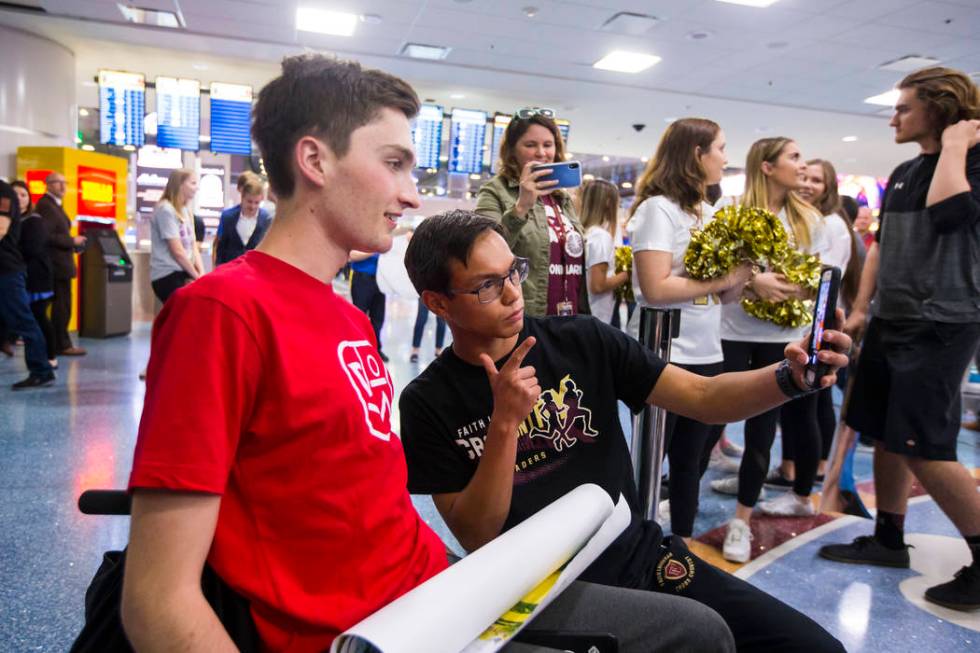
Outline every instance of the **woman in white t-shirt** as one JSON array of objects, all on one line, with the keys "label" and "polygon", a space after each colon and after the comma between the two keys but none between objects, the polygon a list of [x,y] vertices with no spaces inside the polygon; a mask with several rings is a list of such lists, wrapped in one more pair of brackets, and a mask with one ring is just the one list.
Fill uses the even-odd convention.
[{"label": "woman in white t-shirt", "polygon": [[610,182],[602,179],[595,179],[585,183],[579,192],[580,216],[585,233],[586,247],[585,256],[588,296],[592,315],[605,323],[611,323],[614,304],[614,289],[629,281],[629,273],[625,271],[616,274],[614,258],[614,235],[616,230],[619,205],[619,193],[617,187]]},{"label": "woman in white t-shirt", "polygon": [[[839,194],[836,171],[830,162],[822,159],[808,160],[803,184],[798,192],[799,196],[818,209],[822,216],[821,223],[824,248],[820,253],[822,265],[837,267],[842,271],[842,290],[837,305],[843,307],[844,286],[856,288],[860,274],[860,265],[856,251],[857,239],[851,228],[842,216],[841,198]],[[817,399],[817,422],[821,438],[821,455],[816,477],[817,482],[822,482],[837,422],[833,406],[832,392],[829,388],[819,392]],[[779,487],[792,487],[795,477],[795,434],[786,424],[782,429],[782,464],[770,474],[765,485]]]},{"label": "woman in white t-shirt", "polygon": [[[750,519],[768,472],[770,452],[781,411],[787,425],[795,434],[797,470],[793,491],[759,506],[765,513],[789,516],[813,515],[814,510],[809,500],[819,459],[820,442],[816,422],[816,395],[810,394],[745,421],[745,449],[737,477],[712,482],[712,489],[739,495],[735,516],[729,524],[723,548],[724,558],[737,562],[748,562],[751,552]],[[797,195],[806,171],[806,164],[796,143],[785,136],[758,140],[752,145],[747,156],[745,193],[740,201],[746,206],[767,209],[779,217],[792,246],[809,253],[819,253],[822,249],[819,212]],[[786,328],[749,315],[738,302],[723,306],[721,333],[726,372],[762,368],[783,360],[786,345],[801,338],[809,327]],[[809,296],[806,291],[775,272],[761,271],[754,274],[744,288],[747,295],[769,301],[781,301]]]},{"label": "woman in white t-shirt", "polygon": [[[723,357],[720,339],[721,293],[742,287],[752,272],[747,263],[720,279],[701,281],[688,278],[683,259],[694,230],[703,228],[713,218],[713,208],[705,200],[706,186],[719,183],[726,163],[724,134],[716,123],[702,118],[683,118],[669,125],[637,184],[629,229],[634,255],[633,287],[637,302],[644,307],[680,310],[679,336],[672,343],[670,362],[700,375],[713,376],[722,373]],[[689,540],[698,508],[699,482],[714,442],[710,442],[711,426],[669,412],[665,437],[670,467],[669,482],[671,527],[672,533]],[[636,336],[641,311],[635,311],[628,330]]]}]

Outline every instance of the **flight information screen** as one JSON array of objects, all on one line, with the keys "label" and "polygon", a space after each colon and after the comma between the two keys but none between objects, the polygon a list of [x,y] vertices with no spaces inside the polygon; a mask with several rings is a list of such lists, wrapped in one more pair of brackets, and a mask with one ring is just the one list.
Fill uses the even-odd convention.
[{"label": "flight information screen", "polygon": [[139,146],[144,145],[145,79],[142,74],[105,70],[99,70],[100,112],[100,143],[121,146],[128,145]]},{"label": "flight information screen", "polygon": [[157,147],[195,151],[199,150],[200,118],[200,81],[161,76],[156,78],[155,85],[157,116]]},{"label": "flight information screen", "polygon": [[558,128],[564,142],[567,148],[568,143],[570,124],[569,120],[561,119],[556,119],[555,122]]},{"label": "flight information screen", "polygon": [[250,115],[252,103],[252,86],[214,82],[210,87],[210,150],[217,153],[225,153],[249,156],[251,152],[250,123]]},{"label": "flight information screen", "polygon": [[414,121],[412,127],[412,138],[415,148],[417,161],[416,168],[438,168],[442,142],[443,118],[443,107],[438,105],[423,104],[417,117]]},{"label": "flight information screen", "polygon": [[512,116],[508,114],[497,113],[494,117],[491,145],[489,156],[491,171],[494,175],[498,172],[499,162],[500,145],[503,139],[506,129],[509,124]]},{"label": "flight information screen", "polygon": [[478,173],[482,172],[487,121],[487,113],[483,111],[460,109],[453,109],[451,116],[450,136],[449,173]]}]

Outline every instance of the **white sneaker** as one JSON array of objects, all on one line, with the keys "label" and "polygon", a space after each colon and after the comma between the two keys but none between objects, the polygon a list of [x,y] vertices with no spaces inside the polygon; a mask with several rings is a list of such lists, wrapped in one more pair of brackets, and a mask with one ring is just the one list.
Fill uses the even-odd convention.
[{"label": "white sneaker", "polygon": [[752,536],[749,524],[742,520],[734,517],[729,523],[723,546],[723,555],[724,559],[734,562],[743,563],[748,562],[751,556],[751,544]]},{"label": "white sneaker", "polygon": [[670,502],[668,498],[659,502],[658,511],[657,510],[658,519],[657,521],[662,525],[670,520]]},{"label": "white sneaker", "polygon": [[744,454],[744,449],[735,443],[727,439],[723,439],[719,446],[720,451],[727,456],[735,458],[739,458]]},{"label": "white sneaker", "polygon": [[738,495],[738,476],[730,476],[725,478],[714,480],[710,482],[711,489],[716,492],[731,495]]},{"label": "white sneaker", "polygon": [[791,491],[783,494],[773,500],[761,502],[758,506],[762,513],[773,516],[798,517],[813,516],[816,512],[809,498],[802,498]]},{"label": "white sneaker", "polygon": [[713,449],[710,455],[709,464],[709,468],[716,469],[727,474],[737,474],[740,465],[740,461],[729,457],[725,455],[718,449]]}]

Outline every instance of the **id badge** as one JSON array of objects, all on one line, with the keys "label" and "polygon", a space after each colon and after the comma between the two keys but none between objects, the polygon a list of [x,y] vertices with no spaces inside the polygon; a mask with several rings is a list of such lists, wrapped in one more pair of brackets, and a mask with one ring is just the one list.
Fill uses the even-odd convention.
[{"label": "id badge", "polygon": [[558,316],[571,316],[573,313],[573,304],[569,301],[562,301],[557,303],[556,307]]}]

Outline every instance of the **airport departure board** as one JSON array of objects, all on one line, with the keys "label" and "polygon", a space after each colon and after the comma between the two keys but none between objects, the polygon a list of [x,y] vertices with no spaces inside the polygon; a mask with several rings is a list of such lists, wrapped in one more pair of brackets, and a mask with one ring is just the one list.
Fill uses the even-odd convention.
[{"label": "airport departure board", "polygon": [[497,174],[499,167],[499,162],[500,146],[504,136],[506,129],[509,124],[512,116],[508,114],[497,113],[494,117],[493,128],[491,142],[491,148],[489,153],[490,167],[493,174]]},{"label": "airport departure board", "polygon": [[155,85],[157,120],[157,133],[156,138],[158,147],[195,151],[199,150],[200,120],[200,81],[161,76],[156,78]]},{"label": "airport departure board", "polygon": [[100,142],[105,144],[142,146],[145,140],[144,127],[145,101],[145,78],[142,74],[105,70],[99,70],[100,117]]},{"label": "airport departure board", "polygon": [[462,109],[453,109],[451,115],[449,147],[449,173],[482,173],[487,120],[487,113],[483,111]]},{"label": "airport departure board", "polygon": [[562,137],[562,139],[567,149],[568,143],[569,134],[570,126],[570,121],[563,119],[555,119],[556,124]]},{"label": "airport departure board", "polygon": [[250,118],[252,103],[252,86],[214,82],[210,86],[210,150],[217,153],[225,153],[251,156]]},{"label": "airport departure board", "polygon": [[416,167],[430,169],[439,167],[439,160],[441,152],[443,123],[443,107],[438,105],[423,104],[418,115],[412,125],[412,139],[414,144],[416,156]]}]

